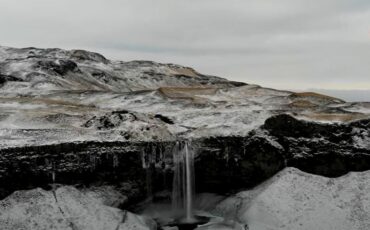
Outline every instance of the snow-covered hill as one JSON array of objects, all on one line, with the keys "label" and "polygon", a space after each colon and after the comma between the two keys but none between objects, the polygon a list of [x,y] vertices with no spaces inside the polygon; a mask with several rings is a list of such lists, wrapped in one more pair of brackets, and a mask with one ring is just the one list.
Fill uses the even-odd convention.
[{"label": "snow-covered hill", "polygon": [[54,90],[84,90],[118,92],[129,92],[143,90],[156,89],[163,86],[194,86],[201,87],[205,85],[208,86],[233,85],[233,83],[221,78],[202,75],[191,68],[172,64],[161,64],[149,61],[135,61],[127,62],[107,60],[103,55],[82,50],[73,50],[69,51],[58,49],[46,49],[26,48],[20,49],[4,47],[0,47],[0,61],[2,88],[3,93],[23,95],[32,94],[42,94]]},{"label": "snow-covered hill", "polygon": [[[190,68],[172,64],[163,64],[146,61],[137,61],[125,62],[108,60],[100,54],[79,50],[72,50],[0,47],[0,128],[1,148],[28,145],[40,145],[64,142],[89,141],[129,141],[152,140],[171,140],[177,137],[194,138],[214,136],[244,135],[263,124],[266,119],[277,114],[288,113],[302,119],[324,122],[346,122],[370,117],[370,105],[366,103],[346,103],[342,100],[314,93],[297,93],[264,88],[259,86],[229,81],[225,79],[201,74]],[[130,118],[112,115],[124,111],[130,114]],[[86,125],[93,120],[95,125]]]},{"label": "snow-covered hill", "polygon": [[[100,230],[104,229],[119,230],[156,230],[156,223],[152,220],[109,206],[105,200],[93,191],[80,191],[73,187],[69,186],[64,186],[51,191],[46,191],[39,188],[27,191],[17,191],[5,199],[0,201],[0,225],[2,230]],[[109,190],[104,190],[106,198],[110,195]]]}]

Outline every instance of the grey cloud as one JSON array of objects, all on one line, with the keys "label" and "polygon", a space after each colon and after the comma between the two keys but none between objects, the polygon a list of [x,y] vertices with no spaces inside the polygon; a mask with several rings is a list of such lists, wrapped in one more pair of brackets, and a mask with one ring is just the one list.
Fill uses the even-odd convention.
[{"label": "grey cloud", "polygon": [[320,1],[298,0],[254,0],[250,1],[240,0],[190,0],[186,1],[174,0],[139,0],[135,1],[123,0],[81,0],[77,1],[67,0],[62,1],[50,0],[0,0],[0,19],[1,37],[0,44],[11,46],[28,46],[74,48],[84,48],[101,52],[110,58],[126,60],[135,59],[149,59],[162,62],[172,62],[192,66],[203,72],[227,77],[236,80],[255,83],[271,87],[304,89],[305,88],[355,88],[370,89],[369,67],[370,53],[370,2],[366,0],[324,0]]}]

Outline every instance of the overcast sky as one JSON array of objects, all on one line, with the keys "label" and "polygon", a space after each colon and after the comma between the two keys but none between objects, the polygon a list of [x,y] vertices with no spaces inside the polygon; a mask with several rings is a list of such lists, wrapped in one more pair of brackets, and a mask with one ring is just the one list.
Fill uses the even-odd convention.
[{"label": "overcast sky", "polygon": [[81,48],[99,52],[109,58],[122,60],[147,59],[162,62],[170,62],[193,67],[201,72],[225,77],[234,80],[282,89],[355,89],[370,90],[370,0],[222,0],[41,0],[0,0],[0,45],[19,47],[33,46],[40,47]]}]

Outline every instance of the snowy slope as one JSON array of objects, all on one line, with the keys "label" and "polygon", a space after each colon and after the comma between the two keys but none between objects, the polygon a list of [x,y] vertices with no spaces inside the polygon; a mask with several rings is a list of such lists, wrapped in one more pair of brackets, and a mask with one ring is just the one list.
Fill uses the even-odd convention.
[{"label": "snowy slope", "polygon": [[240,193],[221,202],[215,210],[215,214],[238,220],[239,222],[248,224],[250,230],[275,230],[279,229],[290,230],[346,230],[350,229],[357,230],[363,230],[370,229],[370,171],[360,172],[353,172],[339,178],[328,178],[305,173],[294,168],[286,168],[275,176],[254,189]]},{"label": "snowy slope", "polygon": [[110,207],[104,204],[102,199],[98,199],[96,195],[91,195],[93,190],[87,195],[73,187],[69,186],[64,186],[52,191],[46,191],[39,188],[26,191],[17,191],[5,199],[0,201],[1,212],[0,213],[0,225],[2,230],[48,230],[52,229],[59,230],[100,230],[104,229],[111,230],[152,230],[156,229],[156,223],[152,220],[116,208]]},{"label": "snowy slope", "polygon": [[[170,140],[176,137],[194,138],[216,136],[244,135],[262,125],[266,119],[276,114],[289,113],[301,119],[323,122],[347,122],[370,117],[369,105],[365,103],[346,103],[341,100],[314,93],[297,93],[264,88],[259,86],[229,81],[225,79],[201,74],[190,68],[172,64],[163,64],[147,61],[112,61],[99,54],[81,50],[73,50],[0,47],[0,138],[5,141],[0,142],[0,148],[4,147],[47,144],[90,140],[104,141]],[[106,120],[113,111],[130,111],[136,118],[99,130],[96,125],[86,127],[85,123],[94,118]],[[174,122],[170,124],[162,121],[157,115],[164,116]]]},{"label": "snowy slope", "polygon": [[225,79],[209,76],[202,75],[190,68],[172,64],[163,64],[147,61],[133,61],[129,62],[113,61],[108,60],[103,56],[96,53],[80,50],[43,49],[29,48],[20,49],[5,47],[0,47],[0,60],[1,78],[7,80],[2,87],[2,93],[23,95],[32,94],[41,94],[53,90],[85,90],[127,92],[140,90],[155,89],[162,86],[191,86],[216,85],[233,85]]}]

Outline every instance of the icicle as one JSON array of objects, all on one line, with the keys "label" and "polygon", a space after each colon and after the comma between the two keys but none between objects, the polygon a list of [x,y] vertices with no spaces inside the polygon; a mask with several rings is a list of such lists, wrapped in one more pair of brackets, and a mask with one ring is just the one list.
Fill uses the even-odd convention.
[{"label": "icicle", "polygon": [[224,152],[225,151],[224,155],[224,159],[226,159],[226,163],[228,164],[229,160],[229,148],[227,147],[225,147],[225,148]]},{"label": "icicle", "polygon": [[90,159],[90,167],[91,165],[90,170],[91,172],[95,170],[96,168],[96,157],[92,154],[91,153],[89,157]]},{"label": "icicle", "polygon": [[150,164],[155,163],[156,155],[156,149],[154,143],[152,143],[151,148],[152,154],[151,152],[150,159]]},{"label": "icicle", "polygon": [[55,164],[56,163],[52,162],[52,176],[51,174],[52,178],[52,184],[55,184],[56,178],[55,168]]},{"label": "icicle", "polygon": [[147,155],[144,148],[141,150],[142,167],[145,169],[148,168],[147,159]]},{"label": "icicle", "polygon": [[147,198],[151,203],[153,195],[152,180],[152,168],[149,163],[149,167],[146,168],[146,180],[147,194]]},{"label": "icicle", "polygon": [[182,175],[181,168],[182,170],[181,159],[180,149],[179,151],[180,146],[179,142],[176,142],[173,153],[174,172],[173,181],[172,201],[173,210],[176,211],[182,209],[182,182],[181,177]]},{"label": "icicle", "polygon": [[117,154],[114,153],[112,158],[113,162],[113,168],[117,168],[119,165],[119,159],[117,155]]},{"label": "icicle", "polygon": [[55,184],[56,177],[55,172],[56,171],[52,171],[52,183]]},{"label": "icicle", "polygon": [[147,146],[141,149],[141,154],[142,166],[144,170],[145,168],[146,180],[146,185],[147,197],[148,201],[152,201],[153,194],[152,181],[152,177],[153,171],[152,173],[153,156],[152,158],[154,152],[153,151],[153,144],[147,144]]}]

